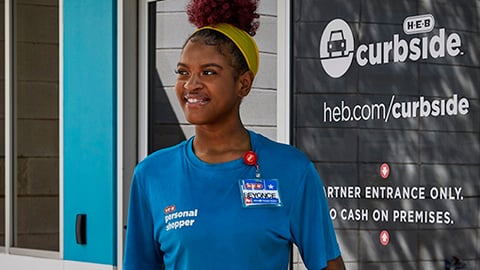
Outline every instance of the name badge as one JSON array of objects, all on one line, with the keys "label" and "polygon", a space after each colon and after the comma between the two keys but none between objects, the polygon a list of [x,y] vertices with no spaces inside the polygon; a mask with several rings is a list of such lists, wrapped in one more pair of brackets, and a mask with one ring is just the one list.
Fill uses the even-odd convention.
[{"label": "name badge", "polygon": [[277,179],[241,179],[239,182],[241,194],[242,203],[244,207],[262,206],[273,207],[278,207],[282,205],[279,192],[279,183]]}]

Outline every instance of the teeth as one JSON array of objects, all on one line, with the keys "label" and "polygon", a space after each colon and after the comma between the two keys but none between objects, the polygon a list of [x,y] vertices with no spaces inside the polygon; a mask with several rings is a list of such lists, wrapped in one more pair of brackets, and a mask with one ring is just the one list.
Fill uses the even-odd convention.
[{"label": "teeth", "polygon": [[187,103],[192,104],[197,104],[206,103],[207,101],[208,100],[204,98],[194,97],[187,97],[185,98],[187,102]]},{"label": "teeth", "polygon": [[190,98],[186,100],[190,103],[199,103],[203,100],[195,98],[194,98]]}]

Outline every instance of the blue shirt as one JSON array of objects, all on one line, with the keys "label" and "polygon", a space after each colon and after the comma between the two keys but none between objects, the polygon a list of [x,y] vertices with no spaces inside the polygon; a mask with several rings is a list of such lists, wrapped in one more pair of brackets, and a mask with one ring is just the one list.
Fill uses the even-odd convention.
[{"label": "blue shirt", "polygon": [[304,154],[291,146],[274,142],[254,132],[250,132],[252,149],[257,155],[262,179],[277,179],[282,206],[270,206],[244,207],[239,184],[240,179],[255,179],[256,167],[247,165],[240,159],[218,164],[205,163],[196,157],[191,147],[194,137],[175,146],[157,151],[141,162],[135,169],[131,190],[125,252],[124,269],[160,270],[164,264],[166,270],[207,269],[250,269],[275,270],[288,268],[290,243],[296,244],[308,269],[321,269],[327,266],[327,261],[337,258],[340,254],[321,181],[313,165]]}]

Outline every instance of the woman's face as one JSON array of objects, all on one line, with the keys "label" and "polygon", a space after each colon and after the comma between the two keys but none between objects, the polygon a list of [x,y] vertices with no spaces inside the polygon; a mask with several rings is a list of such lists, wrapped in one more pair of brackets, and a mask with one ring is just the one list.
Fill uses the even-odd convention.
[{"label": "woman's face", "polygon": [[242,73],[236,81],[234,76],[235,72],[231,64],[231,58],[220,53],[215,46],[206,45],[199,41],[195,42],[189,41],[184,48],[177,65],[176,95],[183,110],[187,121],[192,124],[199,125],[222,125],[230,123],[233,121],[240,121],[239,112],[240,103],[242,98],[247,95],[251,85],[251,79],[247,84],[246,79],[251,78]]}]

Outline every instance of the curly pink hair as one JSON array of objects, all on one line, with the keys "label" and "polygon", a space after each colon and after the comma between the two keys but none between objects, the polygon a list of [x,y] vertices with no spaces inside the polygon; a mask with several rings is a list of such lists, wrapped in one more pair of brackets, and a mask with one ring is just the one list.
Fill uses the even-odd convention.
[{"label": "curly pink hair", "polygon": [[258,4],[258,0],[191,0],[187,5],[186,9],[189,20],[189,22],[199,28],[206,26],[212,26],[221,23],[227,23],[245,31],[254,37],[259,26],[259,22],[258,21],[259,15],[256,11]]}]

